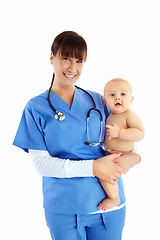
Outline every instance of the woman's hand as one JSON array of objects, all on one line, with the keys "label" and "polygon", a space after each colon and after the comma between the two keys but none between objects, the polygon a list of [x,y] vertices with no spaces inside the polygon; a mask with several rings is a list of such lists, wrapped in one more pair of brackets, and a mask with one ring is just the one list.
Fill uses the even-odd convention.
[{"label": "woman's hand", "polygon": [[115,154],[108,155],[104,157],[93,161],[93,175],[97,177],[102,180],[106,181],[112,184],[114,184],[117,182],[117,178],[121,176],[122,174],[126,172],[126,169],[121,166],[119,166],[121,165],[116,163],[116,159],[118,159],[121,155],[121,153],[118,154],[114,153]]}]

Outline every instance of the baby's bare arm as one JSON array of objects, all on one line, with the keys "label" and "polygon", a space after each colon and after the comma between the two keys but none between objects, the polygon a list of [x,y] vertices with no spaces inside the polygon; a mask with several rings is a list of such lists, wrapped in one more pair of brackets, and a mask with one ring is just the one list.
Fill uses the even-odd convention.
[{"label": "baby's bare arm", "polygon": [[144,129],[142,122],[140,118],[137,114],[132,111],[129,111],[127,117],[127,124],[128,128],[126,129],[120,128],[119,130],[118,137],[119,139],[128,141],[135,142],[142,140],[144,137],[145,132]]},{"label": "baby's bare arm", "polygon": [[[115,164],[116,162],[117,164],[125,169],[126,169],[126,171],[132,168],[138,164],[139,164],[141,160],[141,156],[140,155],[136,153],[131,152],[129,153],[122,153],[120,157],[114,160]],[[114,153],[114,151],[113,151],[109,153]]]}]

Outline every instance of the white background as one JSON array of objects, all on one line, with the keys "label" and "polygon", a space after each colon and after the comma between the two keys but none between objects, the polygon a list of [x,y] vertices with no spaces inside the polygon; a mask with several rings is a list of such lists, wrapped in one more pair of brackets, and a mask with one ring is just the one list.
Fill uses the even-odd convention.
[{"label": "white background", "polygon": [[1,239],[15,239],[19,240],[38,239],[50,239],[49,231],[45,224],[45,220],[42,205],[41,177],[36,173],[28,155],[12,145],[24,106],[29,99],[43,92],[49,88],[53,70],[49,60],[51,44],[56,35],[65,30],[71,30],[75,31],[84,37],[88,45],[88,58],[85,64],[82,76],[78,83],[81,87],[103,93],[103,86],[109,80],[115,77],[122,77],[131,82],[135,99],[131,108],[140,115],[145,127],[146,133],[145,139],[138,146],[142,159],[141,164],[131,170],[124,177],[125,190],[127,199],[127,212],[126,223],[123,234],[123,240],[146,239],[160,239],[159,226],[159,216],[160,212],[159,201],[159,160],[159,124],[160,116],[159,111],[160,93],[159,89],[160,71],[160,6],[158,0],[133,0],[116,0],[82,1],[67,0],[62,1],[22,0],[8,0],[0,2],[0,22],[1,26],[0,49],[0,78],[1,90],[0,94],[1,124],[1,147],[0,196]]}]

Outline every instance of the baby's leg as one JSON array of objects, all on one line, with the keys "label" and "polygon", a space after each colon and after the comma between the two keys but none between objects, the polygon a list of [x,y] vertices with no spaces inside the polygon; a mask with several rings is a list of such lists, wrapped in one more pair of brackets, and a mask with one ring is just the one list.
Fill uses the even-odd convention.
[{"label": "baby's leg", "polygon": [[103,210],[104,211],[108,209],[112,208],[120,204],[120,200],[118,190],[118,185],[117,183],[113,185],[112,185],[109,183],[105,181],[100,180],[100,182],[103,188],[107,195],[107,199],[106,197],[100,204],[99,202],[98,208]]}]

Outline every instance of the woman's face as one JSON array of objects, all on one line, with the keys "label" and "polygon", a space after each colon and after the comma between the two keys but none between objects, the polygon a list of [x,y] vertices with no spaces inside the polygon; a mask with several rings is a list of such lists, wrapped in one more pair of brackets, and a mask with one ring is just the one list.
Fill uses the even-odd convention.
[{"label": "woman's face", "polygon": [[81,60],[74,57],[63,56],[62,57],[58,51],[55,57],[51,51],[51,53],[50,60],[54,67],[55,78],[54,79],[54,83],[58,83],[64,86],[73,86],[74,84],[79,78],[81,74],[83,66],[84,60]]}]

